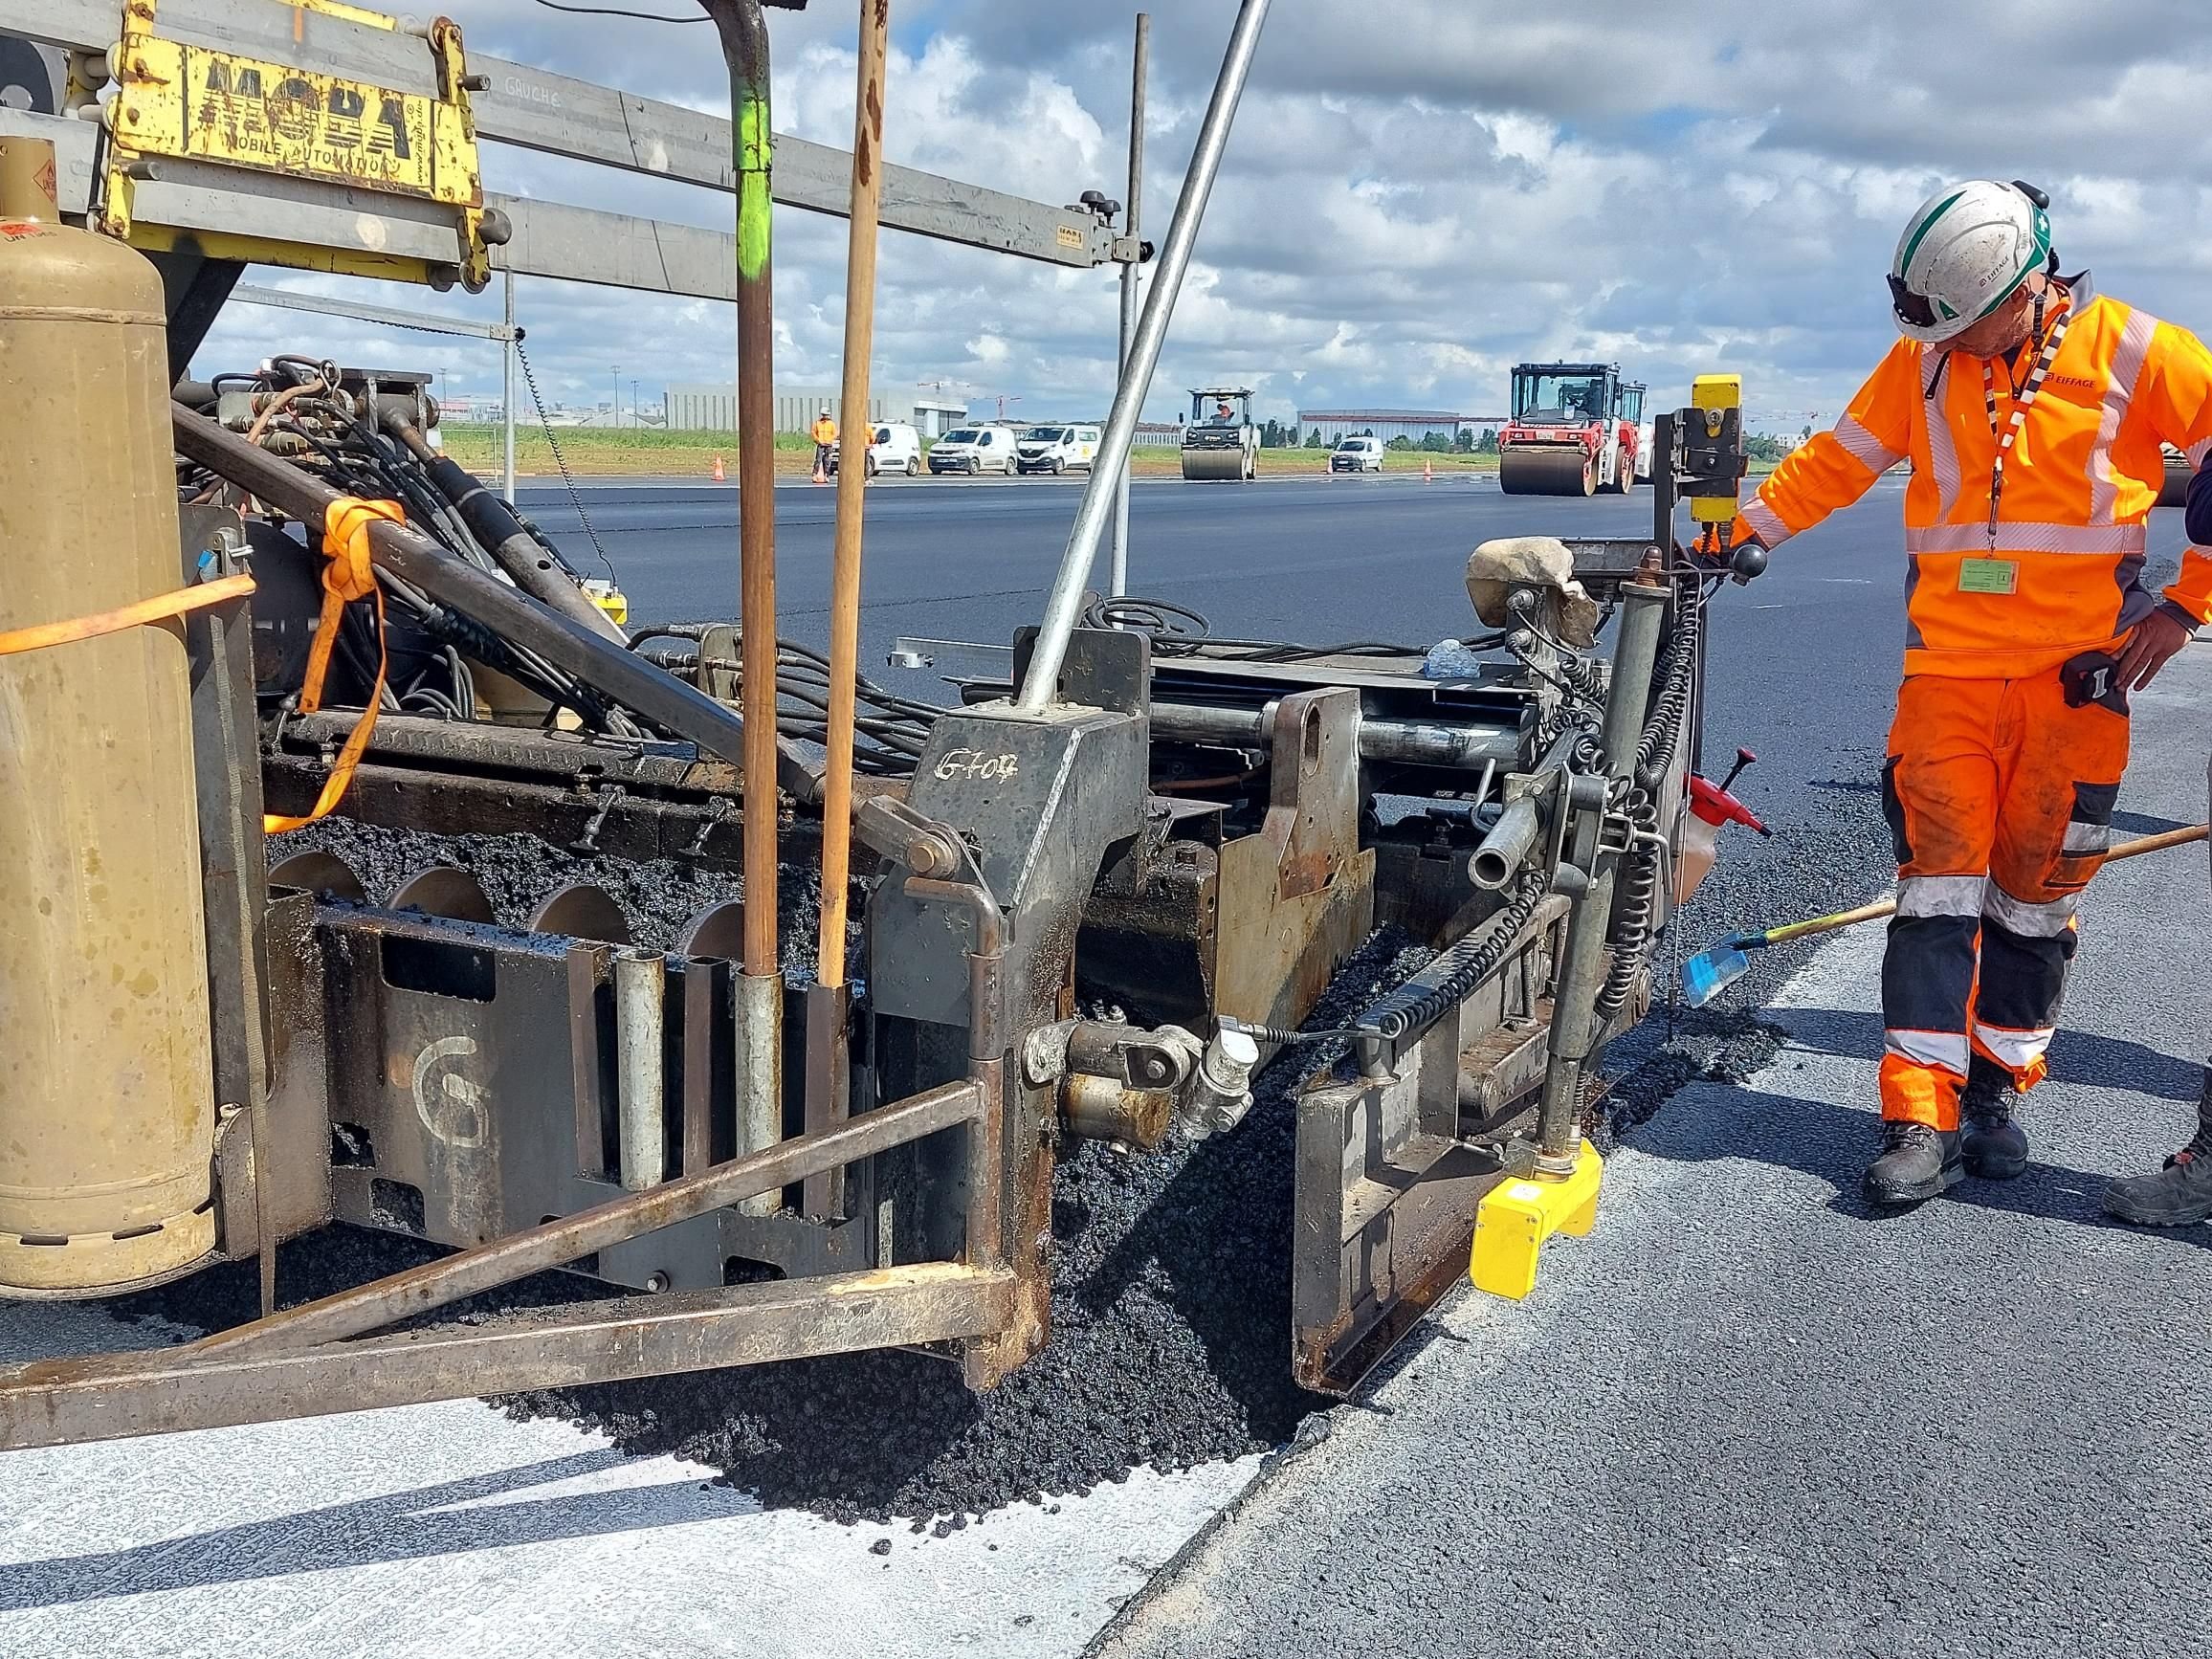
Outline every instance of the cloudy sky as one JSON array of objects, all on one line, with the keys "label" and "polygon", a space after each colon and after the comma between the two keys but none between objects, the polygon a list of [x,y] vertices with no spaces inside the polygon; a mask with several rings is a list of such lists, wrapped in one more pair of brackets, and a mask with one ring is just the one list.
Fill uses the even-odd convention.
[{"label": "cloudy sky", "polygon": [[[1510,365],[1531,357],[1610,357],[1675,403],[1696,371],[1738,370],[1763,425],[1785,429],[1832,416],[1889,341],[1883,277],[1898,227],[1913,206],[1949,177],[2027,177],[2050,189],[2060,254],[2110,291],[2192,327],[2212,328],[2212,206],[2205,188],[2212,39],[2193,0],[1831,0],[1820,7],[1714,0],[1695,6],[1499,6],[1485,0],[1276,0],[1147,412],[1165,419],[1189,385],[1242,378],[1260,388],[1262,412],[1383,404],[1490,413],[1502,406]],[[1090,187],[1123,195],[1132,5],[1072,0],[895,0],[886,142],[891,160],[1060,204]],[[1020,415],[1102,411],[1110,395],[1117,309],[1113,275],[1064,271],[885,232],[874,373],[885,390],[940,383],[974,398],[1021,396]],[[525,278],[518,303],[548,398],[586,405],[729,372],[732,308]],[[713,28],[561,14],[526,0],[448,0],[474,49],[725,114],[728,91]],[[1230,0],[1154,0],[1146,230],[1161,236],[1234,11]],[[778,219],[778,380],[833,382],[842,325],[843,222],[783,209]],[[777,129],[845,145],[852,130],[855,0],[814,0],[804,13],[772,11]],[[280,336],[334,354],[439,367],[454,391],[498,389],[498,349],[233,306],[200,357],[202,370],[257,358]],[[728,225],[729,197],[488,146],[492,188],[717,227]],[[497,301],[351,282],[331,291],[457,314],[495,316]],[[684,16],[695,0],[604,0]]]}]

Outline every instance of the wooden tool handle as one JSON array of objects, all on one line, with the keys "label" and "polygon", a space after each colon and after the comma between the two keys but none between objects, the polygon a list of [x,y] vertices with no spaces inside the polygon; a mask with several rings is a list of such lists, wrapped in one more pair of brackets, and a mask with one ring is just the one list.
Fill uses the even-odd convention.
[{"label": "wooden tool handle", "polygon": [[[1764,936],[1765,942],[1771,945],[1893,915],[1896,901],[1892,898],[1773,929]],[[2203,841],[2212,833],[2212,825],[2198,825],[2149,835],[2113,846],[2106,855],[2106,862],[2126,859],[2183,845]]]}]

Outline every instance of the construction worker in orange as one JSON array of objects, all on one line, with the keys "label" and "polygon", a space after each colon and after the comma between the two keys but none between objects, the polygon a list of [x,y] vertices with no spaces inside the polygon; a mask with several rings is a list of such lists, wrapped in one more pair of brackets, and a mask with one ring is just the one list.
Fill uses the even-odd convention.
[{"label": "construction worker in orange", "polygon": [[1837,422],[1785,458],[1744,507],[1731,533],[1775,548],[1859,498],[1892,465],[1911,463],[1902,514],[1908,564],[1905,670],[1882,780],[1882,798],[1901,874],[1883,970],[1882,1146],[1864,1177],[1866,1198],[1882,1206],[1915,1204],[1973,1176],[2002,1181],[2026,1167],[2027,1140],[2012,1117],[2014,1097],[2040,1080],[2077,940],[2077,898],[2104,858],[2129,743],[2129,692],[2147,686],[2212,611],[2212,551],[2192,545],[2163,594],[2143,586],[2147,520],[2163,478],[2162,442],[2201,462],[2212,448],[2212,356],[2194,335],[2059,274],[2044,193],[2027,185],[1974,181],[1939,192],[1911,217],[1888,278],[1901,336]]},{"label": "construction worker in orange", "polygon": [[832,446],[837,442],[838,427],[828,408],[823,408],[812,424],[811,435],[815,448],[814,475],[816,483],[826,480]]}]

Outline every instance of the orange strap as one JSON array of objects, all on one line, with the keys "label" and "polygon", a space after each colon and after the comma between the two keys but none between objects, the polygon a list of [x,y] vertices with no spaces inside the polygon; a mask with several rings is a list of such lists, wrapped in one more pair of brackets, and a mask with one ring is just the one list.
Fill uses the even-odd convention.
[{"label": "orange strap", "polygon": [[369,527],[378,520],[405,523],[404,509],[395,501],[340,498],[328,506],[321,550],[327,561],[322,569],[323,602],[298,706],[302,713],[318,712],[331,654],[346,603],[367,597],[375,602],[379,658],[375,681],[361,718],[344,743],[313,808],[304,817],[264,816],[265,833],[294,830],[327,815],[343,797],[373,732],[386,681],[385,605],[370,561]]},{"label": "orange strap", "polygon": [[33,626],[0,632],[0,656],[79,641],[174,617],[253,593],[255,584],[250,575],[239,573],[72,620]]}]

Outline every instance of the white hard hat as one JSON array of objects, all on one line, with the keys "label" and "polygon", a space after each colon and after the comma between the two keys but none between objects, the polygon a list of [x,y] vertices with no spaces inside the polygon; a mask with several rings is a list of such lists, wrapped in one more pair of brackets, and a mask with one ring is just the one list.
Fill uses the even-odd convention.
[{"label": "white hard hat", "polygon": [[1911,217],[1898,243],[1889,279],[1897,326],[1907,338],[1926,343],[1945,343],[1993,312],[2015,293],[2030,273],[2053,260],[2046,195],[2026,184],[1976,180],[1955,186],[1927,200]]}]

